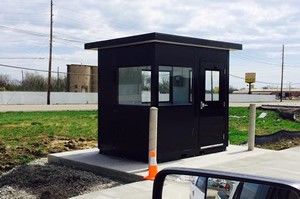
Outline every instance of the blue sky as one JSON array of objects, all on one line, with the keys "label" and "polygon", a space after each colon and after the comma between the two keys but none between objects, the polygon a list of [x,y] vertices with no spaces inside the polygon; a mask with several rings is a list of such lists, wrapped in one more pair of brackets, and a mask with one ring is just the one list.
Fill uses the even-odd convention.
[{"label": "blue sky", "polygon": [[[221,0],[217,1],[213,0],[208,1],[202,0],[153,0],[149,1],[141,0],[71,0],[54,0],[54,25],[53,70],[66,71],[66,64],[86,64],[97,65],[97,56],[96,51],[84,50],[84,43],[151,32],[158,32],[231,42],[243,44],[244,50],[231,52],[230,63],[230,85],[238,88],[247,87],[243,80],[235,77],[244,77],[245,72],[256,72],[258,81],[267,83],[256,83],[254,87],[259,88],[269,85],[276,88],[280,85],[281,59],[282,44],[285,44],[285,61],[284,82],[286,87],[290,82],[292,87],[300,87],[300,17],[299,0],[251,0],[243,1]],[[0,0],[0,64],[3,64],[48,70],[49,42],[50,0]],[[0,73],[10,75],[16,79],[21,79],[21,70],[8,68],[0,66]]]}]

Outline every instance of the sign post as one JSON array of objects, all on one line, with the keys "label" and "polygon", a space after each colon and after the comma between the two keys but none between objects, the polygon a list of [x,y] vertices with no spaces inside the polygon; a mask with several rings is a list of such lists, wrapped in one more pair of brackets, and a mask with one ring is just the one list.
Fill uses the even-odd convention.
[{"label": "sign post", "polygon": [[255,82],[256,73],[245,73],[245,82],[248,83],[249,83],[249,90],[248,94],[252,94],[251,90],[252,86],[251,84]]}]

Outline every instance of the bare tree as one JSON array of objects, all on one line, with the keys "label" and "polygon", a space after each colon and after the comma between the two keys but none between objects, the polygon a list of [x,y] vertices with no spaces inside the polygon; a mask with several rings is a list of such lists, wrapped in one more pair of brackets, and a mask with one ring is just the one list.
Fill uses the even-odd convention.
[{"label": "bare tree", "polygon": [[51,91],[54,92],[61,92],[61,91],[65,92],[66,90],[67,80],[67,76],[60,76],[58,80],[57,79],[56,77],[52,77],[51,80]]},{"label": "bare tree", "polygon": [[8,87],[9,83],[10,85],[11,78],[7,75],[0,74],[0,87]]},{"label": "bare tree", "polygon": [[[6,75],[0,74],[0,87],[4,87],[6,91],[46,91],[47,89],[47,78],[42,75],[35,73],[25,73],[25,76],[23,81],[19,81],[15,79],[11,79],[10,75]],[[67,80],[67,76],[60,76],[58,81],[56,77],[53,77],[51,83],[52,91],[66,91]]]},{"label": "bare tree", "polygon": [[29,73],[25,73],[25,77],[22,83],[22,88],[27,91],[46,91],[47,87],[47,81],[45,77],[39,74]]}]

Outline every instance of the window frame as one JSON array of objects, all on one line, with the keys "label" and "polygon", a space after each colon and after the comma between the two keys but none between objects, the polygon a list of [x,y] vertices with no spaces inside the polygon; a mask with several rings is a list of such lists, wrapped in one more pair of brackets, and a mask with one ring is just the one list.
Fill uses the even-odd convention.
[{"label": "window frame", "polygon": [[[204,101],[207,102],[218,102],[222,101],[219,99],[221,99],[220,97],[221,91],[220,93],[221,85],[221,74],[222,74],[220,69],[205,69],[204,72],[204,76],[205,74],[204,79]],[[213,100],[213,96],[211,99],[212,100],[207,100],[206,97],[206,71],[210,71],[211,73],[214,72],[219,72],[219,79],[218,77],[219,87],[218,96],[218,100]],[[212,81],[210,86],[214,84],[213,83]],[[211,94],[210,92],[209,94]],[[213,92],[212,94],[214,94]],[[215,91],[215,88],[214,89]]]},{"label": "window frame", "polygon": [[121,106],[143,106],[150,107],[152,103],[151,101],[152,89],[152,77],[150,78],[151,79],[150,86],[150,102],[142,102],[142,100],[141,99],[141,104],[120,104],[119,95],[120,97],[119,88],[120,84],[119,77],[120,79],[120,74],[119,70],[121,69],[128,68],[148,67],[151,69],[142,69],[141,72],[144,71],[150,71],[152,76],[152,69],[152,65],[138,65],[140,66],[134,65],[130,65],[132,66],[116,66],[115,70],[116,84],[116,105]]},{"label": "window frame", "polygon": [[[170,102],[159,101],[159,95],[158,98],[158,106],[191,106],[194,104],[193,99],[194,93],[192,89],[192,98],[190,95],[190,78],[191,80],[190,72],[192,72],[192,77],[193,77],[194,66],[185,66],[171,65],[159,64],[158,67],[158,75],[160,71],[166,72],[170,72],[171,73],[170,80]],[[174,84],[173,86],[174,82],[173,80],[174,78],[174,68],[183,68],[188,69],[188,77],[187,75],[188,81],[188,98],[187,103],[181,104],[174,104],[173,100],[174,98],[173,96],[174,92],[174,88],[173,90]],[[160,70],[160,67],[170,67],[171,69],[170,71],[165,69]],[[157,85],[159,92],[159,81]],[[192,78],[192,80],[194,84],[194,79]]]},{"label": "window frame", "polygon": [[[172,88],[173,80],[173,68],[171,71],[163,70],[158,70],[158,85],[157,83],[158,89],[158,103],[168,103],[173,104],[173,86]],[[169,100],[167,101],[160,101],[159,96],[160,92],[159,83],[159,79],[160,75],[159,74],[161,72],[168,72],[169,74]]]}]

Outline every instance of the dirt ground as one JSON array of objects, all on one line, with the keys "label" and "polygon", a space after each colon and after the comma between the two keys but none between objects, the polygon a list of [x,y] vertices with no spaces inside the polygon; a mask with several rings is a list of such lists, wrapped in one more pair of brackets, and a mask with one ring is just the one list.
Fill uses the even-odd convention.
[{"label": "dirt ground", "polygon": [[9,199],[13,198],[20,199],[55,199],[59,198],[61,199],[68,198],[91,192],[109,188],[123,184],[122,182],[96,175],[90,172],[76,170],[69,168],[47,164],[47,158],[41,158],[30,163],[16,167],[8,172],[0,176],[0,199]]},{"label": "dirt ground", "polygon": [[[96,138],[78,138],[74,139],[62,138],[52,137],[54,138],[46,138],[40,141],[39,146],[31,146],[31,150],[27,147],[23,146],[19,146],[14,149],[7,146],[2,142],[0,140],[0,176],[2,172],[6,172],[19,165],[23,164],[21,156],[26,161],[30,161],[32,157],[34,159],[38,158],[47,157],[48,154],[53,153],[83,149],[94,148],[97,146],[97,142]],[[37,149],[42,146],[43,150]]]}]

